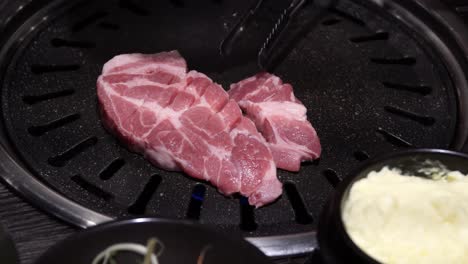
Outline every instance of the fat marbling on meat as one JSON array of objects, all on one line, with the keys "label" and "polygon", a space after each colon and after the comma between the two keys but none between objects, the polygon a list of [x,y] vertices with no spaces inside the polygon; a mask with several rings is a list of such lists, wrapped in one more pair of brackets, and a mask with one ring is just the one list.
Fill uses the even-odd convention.
[{"label": "fat marbling on meat", "polygon": [[223,88],[201,73],[194,71],[187,72],[186,62],[176,51],[153,54],[125,54],[116,56],[106,63],[97,81],[97,92],[103,124],[131,150],[142,154],[155,165],[166,170],[180,170],[194,178],[208,181],[222,193],[228,195],[238,192],[247,197],[250,204],[258,207],[271,202],[281,195],[283,185],[277,180],[276,169],[272,155],[266,142],[251,120],[243,116],[239,107],[235,101],[231,100]]},{"label": "fat marbling on meat", "polygon": [[235,84],[232,84],[228,92],[231,98],[235,100],[250,119],[254,121],[258,130],[262,133],[268,143],[277,167],[283,169],[291,171],[299,171],[301,162],[316,159],[321,155],[321,146],[320,141],[315,130],[307,119],[307,108],[295,96],[291,85],[283,83],[281,79],[273,74],[265,73],[261,73],[243,80]]}]

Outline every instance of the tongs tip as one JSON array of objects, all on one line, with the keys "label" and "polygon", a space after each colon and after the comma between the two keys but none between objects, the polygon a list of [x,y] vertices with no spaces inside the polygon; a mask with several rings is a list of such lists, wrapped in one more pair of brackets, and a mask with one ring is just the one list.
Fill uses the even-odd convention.
[{"label": "tongs tip", "polygon": [[[258,62],[258,66],[262,69],[266,69],[268,65],[266,65],[266,61],[270,56],[272,52],[275,48],[281,37],[288,26],[291,20],[304,5],[308,1],[312,0],[292,0],[290,5],[283,11],[277,21],[274,25],[260,49],[257,56]],[[337,4],[338,0],[313,0],[313,5],[321,10],[316,15],[318,18],[327,9]]]}]

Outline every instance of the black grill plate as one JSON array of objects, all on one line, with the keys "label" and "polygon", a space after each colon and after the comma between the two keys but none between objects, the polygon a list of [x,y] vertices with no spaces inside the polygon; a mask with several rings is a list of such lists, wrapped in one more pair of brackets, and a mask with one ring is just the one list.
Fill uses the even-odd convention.
[{"label": "black grill plate", "polygon": [[[224,59],[219,52],[219,45],[250,5],[249,1],[224,0],[220,1],[187,1],[114,1],[54,2],[32,15],[9,40],[2,66],[2,115],[10,146],[21,163],[37,178],[65,196],[93,210],[114,217],[141,213],[172,218],[190,218],[218,226],[225,231],[246,232],[251,236],[288,234],[314,230],[320,209],[336,184],[362,161],[377,154],[410,147],[456,148],[457,110],[458,100],[449,75],[431,44],[418,38],[418,34],[387,14],[357,2],[343,1],[338,8],[330,12],[317,28],[303,31],[283,62],[274,66],[274,72],[294,86],[296,95],[309,109],[308,116],[318,132],[323,146],[321,161],[305,164],[298,174],[279,171],[281,181],[288,183],[283,197],[272,205],[256,210],[246,205],[244,199],[223,197],[211,186],[201,187],[199,183],[179,173],[170,173],[153,167],[139,155],[129,152],[102,128],[98,113],[95,83],[104,63],[117,54],[134,52],[149,53],[177,49],[187,60],[190,68],[204,72],[224,86],[258,72],[255,55],[283,7],[280,1],[268,1],[232,48],[232,54]],[[310,10],[306,9],[300,18],[305,21]]]}]

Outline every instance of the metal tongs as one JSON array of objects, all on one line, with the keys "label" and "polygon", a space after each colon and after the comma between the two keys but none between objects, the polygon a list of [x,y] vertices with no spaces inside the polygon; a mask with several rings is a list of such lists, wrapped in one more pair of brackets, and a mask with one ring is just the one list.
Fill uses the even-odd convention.
[{"label": "metal tongs", "polygon": [[[312,2],[314,10],[312,16],[314,17],[308,19],[309,21],[313,21],[316,25],[322,17],[326,14],[327,10],[335,5],[339,0],[292,0],[289,6],[284,10],[275,24],[271,30],[268,36],[260,49],[258,53],[258,66],[262,69],[267,69],[270,60],[277,49],[279,44],[283,40],[284,36],[290,29],[292,25],[292,21],[306,4],[308,2]],[[315,26],[314,24],[310,25],[309,26]]]},{"label": "metal tongs", "polygon": [[[288,7],[284,10],[272,28],[265,41],[258,52],[258,66],[262,69],[266,69],[268,66],[268,61],[270,60],[274,53],[279,51],[279,43],[283,40],[286,33],[290,30],[293,23],[291,23],[294,19],[307,4],[312,4],[313,12],[307,16],[307,21],[313,21],[311,26],[310,22],[307,26],[309,29],[314,23],[318,23],[321,17],[326,13],[327,9],[335,5],[340,0],[292,0]],[[248,24],[252,21],[264,4],[265,0],[257,0],[245,14],[222,42],[219,50],[224,57],[230,54],[236,40],[245,30]]]}]

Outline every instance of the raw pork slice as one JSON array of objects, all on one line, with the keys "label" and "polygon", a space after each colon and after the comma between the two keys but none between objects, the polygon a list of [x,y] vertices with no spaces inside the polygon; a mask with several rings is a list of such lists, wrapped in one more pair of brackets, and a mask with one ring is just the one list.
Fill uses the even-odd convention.
[{"label": "raw pork slice", "polygon": [[187,72],[185,60],[175,51],[149,55],[143,54],[128,54],[116,56],[104,65],[102,73],[97,82],[97,92],[104,126],[115,135],[133,151],[141,153],[150,161],[157,166],[167,170],[181,170],[194,178],[211,182],[222,193],[228,195],[239,192],[248,198],[250,204],[258,207],[271,202],[281,195],[282,187],[276,176],[276,168],[268,145],[251,120],[243,116],[239,107],[218,84],[214,83],[204,74],[193,71]]},{"label": "raw pork slice", "polygon": [[250,119],[254,121],[258,130],[262,133],[268,143],[277,167],[285,170],[294,171],[299,171],[301,162],[315,159],[319,157],[321,152],[321,147],[319,139],[315,130],[307,119],[305,106],[294,96],[293,90],[291,84],[284,84],[278,77],[268,73],[261,73],[231,85],[229,92],[230,97],[235,100]]}]

